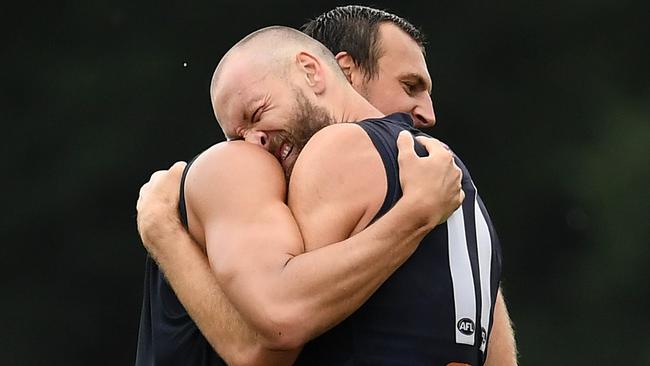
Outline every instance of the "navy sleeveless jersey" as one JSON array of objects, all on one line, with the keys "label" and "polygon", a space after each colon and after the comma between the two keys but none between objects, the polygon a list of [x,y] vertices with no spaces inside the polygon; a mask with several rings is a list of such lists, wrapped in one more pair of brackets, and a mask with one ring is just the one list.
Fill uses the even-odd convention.
[{"label": "navy sleeveless jersey", "polygon": [[[226,366],[226,364],[213,349],[207,340],[202,334],[177,297],[154,260],[148,256],[146,260],[143,304],[141,314],[136,361],[135,366],[176,366],[180,365],[195,366]],[[192,162],[186,166],[182,179],[180,207],[182,223],[187,227],[187,219],[185,207],[183,187],[187,171]]]},{"label": "navy sleeveless jersey", "polygon": [[[463,204],[449,219],[447,223],[438,226],[425,237],[415,252],[377,291],[362,307],[340,324],[306,345],[295,365],[323,365],[402,365],[406,366],[429,365],[446,365],[453,362],[472,365],[482,365],[485,359],[489,332],[491,328],[493,309],[501,274],[501,256],[499,242],[489,217],[464,164],[456,156],[456,162],[463,172],[462,186],[466,195]],[[399,182],[396,140],[400,130],[407,130],[414,134],[423,134],[413,127],[409,114],[394,114],[380,119],[368,120],[358,123],[367,133],[381,157],[385,168],[388,187],[385,200],[376,218],[386,213],[396,202],[402,194]],[[416,150],[421,157],[427,152],[416,142]]]}]

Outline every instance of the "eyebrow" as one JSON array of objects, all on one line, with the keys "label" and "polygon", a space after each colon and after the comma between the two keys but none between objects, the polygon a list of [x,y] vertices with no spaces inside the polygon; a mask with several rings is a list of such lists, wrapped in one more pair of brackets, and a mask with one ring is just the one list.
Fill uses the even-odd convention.
[{"label": "eyebrow", "polygon": [[402,79],[408,79],[409,81],[414,82],[415,86],[420,89],[425,90],[430,94],[432,90],[432,86],[422,75],[415,73],[407,73],[401,76]]},{"label": "eyebrow", "polygon": [[[261,95],[256,97],[245,106],[241,114],[242,122],[243,120],[245,124],[249,125],[253,123],[252,118],[260,106],[260,101],[264,99],[264,95]],[[224,132],[224,137],[229,141],[235,141],[244,140],[244,137],[238,136],[230,135]]]},{"label": "eyebrow", "polygon": [[252,118],[256,112],[259,108],[262,101],[265,97],[264,95],[259,95],[253,99],[248,103],[244,109],[243,113],[243,117],[242,115],[244,121],[250,121],[252,124]]}]

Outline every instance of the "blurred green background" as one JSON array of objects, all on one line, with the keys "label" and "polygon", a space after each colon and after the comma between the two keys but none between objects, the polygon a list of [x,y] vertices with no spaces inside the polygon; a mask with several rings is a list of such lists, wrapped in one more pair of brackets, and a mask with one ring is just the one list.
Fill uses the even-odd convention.
[{"label": "blurred green background", "polygon": [[[428,65],[434,81],[433,97],[439,124],[429,132],[450,144],[467,164],[490,211],[501,238],[504,256],[504,288],[516,329],[522,365],[650,365],[649,215],[650,143],[650,3],[646,1],[457,1],[405,1],[364,3],[400,14],[422,28],[428,37]],[[297,26],[342,2],[142,1],[91,1],[50,3],[22,2],[3,6],[0,82],[0,112],[4,133],[3,209],[0,254],[0,365],[133,365],[142,292],[145,253],[137,235],[134,221],[136,193],[152,172],[188,158],[223,138],[211,111],[208,90],[211,74],[219,58],[232,44],[251,31],[270,24]]]}]

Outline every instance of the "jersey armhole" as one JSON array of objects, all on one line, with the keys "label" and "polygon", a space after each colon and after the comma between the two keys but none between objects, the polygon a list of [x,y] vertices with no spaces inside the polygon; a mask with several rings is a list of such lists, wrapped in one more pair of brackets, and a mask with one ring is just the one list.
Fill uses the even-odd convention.
[{"label": "jersey armhole", "polygon": [[185,199],[185,182],[189,169],[194,162],[200,154],[194,157],[186,166],[183,171],[180,184],[179,205],[179,211],[181,222],[185,228],[189,230],[189,224]]},{"label": "jersey armhole", "polygon": [[387,187],[385,198],[377,213],[367,225],[370,225],[388,212],[401,196],[402,192],[399,183],[399,173],[396,152],[396,141],[388,141],[392,136],[390,129],[387,129],[384,134],[381,133],[382,127],[378,122],[365,121],[357,124],[366,132],[381,158],[385,171]]}]

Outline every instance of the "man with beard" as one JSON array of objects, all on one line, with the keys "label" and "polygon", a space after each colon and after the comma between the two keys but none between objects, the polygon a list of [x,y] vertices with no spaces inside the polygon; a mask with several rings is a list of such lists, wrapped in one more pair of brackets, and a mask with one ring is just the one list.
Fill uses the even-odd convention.
[{"label": "man with beard", "polygon": [[[289,170],[297,155],[297,149],[300,145],[301,138],[296,139],[295,135],[302,135],[299,128],[289,122],[290,118],[285,117],[290,114],[286,108],[280,108],[284,105],[292,105],[296,100],[301,101],[301,108],[305,108],[315,110],[319,110],[318,106],[310,106],[315,100],[326,106],[339,105],[342,107],[330,109],[327,114],[332,113],[336,116],[344,117],[351,120],[369,117],[377,117],[381,115],[378,111],[358,100],[358,95],[349,92],[350,88],[346,89],[340,85],[341,80],[334,84],[336,78],[330,73],[325,71],[329,68],[321,67],[328,63],[326,57],[321,58],[308,53],[300,53],[301,61],[305,64],[301,66],[305,74],[298,74],[306,78],[307,85],[306,90],[304,83],[296,82],[295,76],[288,85],[286,80],[271,77],[267,74],[261,75],[257,74],[257,78],[249,75],[251,70],[266,69],[276,63],[268,63],[268,60],[257,64],[253,62],[249,64],[245,64],[244,69],[238,73],[233,71],[233,66],[230,66],[230,72],[223,72],[224,75],[229,74],[230,78],[222,76],[224,79],[219,82],[213,96],[213,102],[215,102],[215,112],[222,123],[225,132],[232,137],[242,137],[249,141],[263,146],[274,153],[282,163],[285,169]],[[339,231],[343,228],[344,232],[352,233],[357,231],[364,227],[377,212],[381,212],[384,208],[386,202],[390,202],[387,197],[385,201],[377,198],[386,193],[386,185],[381,194],[377,195],[378,191],[374,191],[368,188],[372,184],[362,184],[364,179],[367,179],[374,174],[364,174],[374,165],[369,160],[367,164],[362,164],[352,171],[362,174],[349,182],[350,187],[355,184],[359,187],[364,187],[358,190],[350,197],[340,193],[332,194],[332,191],[319,192],[321,196],[333,195],[329,201],[330,205],[309,205],[310,211],[314,211],[313,207],[319,207],[316,214],[307,212],[302,213],[306,218],[308,224],[310,215],[318,217],[323,215],[335,221],[342,220],[337,227]],[[484,328],[481,333],[477,332],[475,333],[469,328],[474,326],[470,319],[462,319],[463,323],[459,322],[460,331],[476,334],[471,341],[466,340],[459,343],[467,344],[471,343],[474,347],[468,347],[467,352],[471,353],[474,348],[481,351],[471,355],[462,356],[460,350],[454,355],[438,355],[433,359],[440,360],[446,359],[460,361],[464,360],[469,363],[476,364],[485,357],[480,355],[485,351],[484,343],[487,339],[486,329]],[[341,134],[335,141],[346,140],[346,134],[357,134],[355,139],[349,140],[345,146],[351,150],[352,156],[361,160],[368,159],[373,160],[368,156],[369,146],[374,153],[373,157],[378,158],[376,151],[372,149],[372,144],[368,144],[355,153],[354,146],[365,138],[367,144],[371,133],[366,129],[367,135],[358,135],[359,130],[350,130],[346,126],[344,132],[329,132],[329,134]],[[306,250],[310,250],[332,241],[321,242],[328,236],[333,234],[316,229],[317,235],[308,237],[304,232],[314,231],[309,226],[319,226],[305,224],[305,227],[301,223],[301,228],[305,237]],[[492,277],[488,268],[487,278],[481,269],[481,273],[488,279],[486,288],[481,288],[482,300],[487,300],[484,307],[487,311],[488,316],[485,316],[485,310],[483,310],[483,320],[479,325],[489,324],[489,310],[492,305],[490,299],[494,299],[495,286],[490,284],[489,277]],[[365,203],[372,202],[367,208],[362,202],[363,209],[351,207],[351,210],[344,210],[347,214],[333,214],[327,210],[332,210],[331,202],[337,202],[336,198],[340,199],[343,197],[342,207],[346,205],[350,206],[353,199],[361,197],[360,201]],[[228,294],[236,298],[240,296],[239,300],[233,300],[238,309],[244,313],[248,312],[249,321],[262,323],[263,319],[252,320],[258,315],[254,309],[246,309],[246,301],[241,298],[246,296],[235,294],[236,291]],[[485,220],[484,208],[479,204],[480,200],[474,195],[472,202],[470,202],[472,211],[476,207],[476,216]],[[313,186],[313,180],[310,184],[309,178],[305,179],[298,178],[301,177],[312,177],[320,175],[316,173],[314,174],[298,174],[297,180],[308,184],[298,184],[298,186]],[[408,126],[403,116],[397,116],[387,117],[388,120],[392,119],[396,123]],[[256,85],[260,86],[261,91],[270,90],[274,92],[267,94],[261,93],[254,93],[250,90]],[[243,87],[238,89],[228,88],[228,85],[233,85],[233,81],[228,82],[228,80],[237,80],[237,85],[241,86],[241,81],[246,80]],[[381,160],[378,160],[379,164],[375,164],[375,168],[379,167],[379,170],[375,169],[375,173],[379,172],[379,180],[381,180],[382,173],[381,164]],[[256,53],[267,55],[274,50],[265,49],[256,49]],[[248,37],[241,45],[250,42],[254,44],[260,44],[252,41],[250,40],[261,37]],[[272,36],[267,36],[266,43],[268,44],[279,39]],[[373,142],[380,153],[387,151],[385,146],[381,149],[374,139]],[[465,189],[472,192],[472,185],[468,178],[464,182],[468,185]],[[246,59],[246,52],[237,56],[237,60]],[[351,216],[355,219],[346,223],[345,216]],[[238,95],[237,101],[227,96],[230,95]],[[374,199],[364,200],[363,197],[369,197],[375,194]],[[218,68],[215,79],[219,80],[220,73]],[[301,222],[299,213],[295,215],[299,223]],[[244,120],[240,119],[241,112],[244,112]],[[192,216],[190,213],[190,230],[192,230],[191,220]],[[229,260],[219,261],[222,265]],[[195,233],[196,237],[201,237],[199,228],[199,234]],[[325,209],[326,214],[323,214],[323,207],[328,207]],[[486,284],[486,282],[481,282],[480,287]],[[282,74],[286,70],[277,70]],[[294,196],[290,196],[290,205]],[[300,204],[296,208],[300,213]],[[485,297],[484,292],[491,294]],[[493,258],[499,257],[497,252]],[[283,61],[276,64],[284,65]],[[389,187],[392,180],[388,179]],[[386,165],[389,160],[383,160]],[[386,175],[390,173],[387,167]],[[395,182],[395,175],[393,174],[393,182]],[[228,269],[237,272],[237,270],[230,268]],[[384,202],[380,209],[380,202]],[[371,179],[367,182],[374,181],[376,179]],[[487,222],[484,223],[487,231]],[[245,286],[236,286],[240,289]],[[216,343],[222,342],[219,338]],[[283,34],[288,37],[285,30]],[[247,105],[252,105],[249,110]],[[309,197],[304,199],[309,202]],[[491,232],[486,236],[491,237]],[[251,54],[248,54],[248,58],[251,58]],[[358,217],[354,217],[358,214],[362,215]],[[247,280],[241,280],[244,284]],[[251,78],[245,79],[248,75]],[[292,187],[295,185],[292,180]],[[316,220],[320,223],[323,220]],[[456,224],[451,227],[458,227]],[[200,325],[201,320],[197,319]],[[228,89],[228,93],[223,91]],[[342,159],[332,159],[338,161]],[[310,168],[305,168],[308,172]],[[299,198],[301,194],[296,194]],[[350,227],[350,223],[355,224]],[[342,168],[338,165],[337,169]],[[341,232],[337,233],[340,237]],[[305,327],[309,328],[308,323]],[[248,109],[248,118],[246,115]],[[337,237],[335,233],[333,238]],[[448,351],[439,351],[443,353]],[[300,192],[299,188],[295,189]],[[219,273],[218,269],[214,269]],[[458,342],[458,334],[456,338]],[[203,240],[206,240],[204,235]],[[262,114],[264,118],[260,117]],[[311,245],[312,242],[316,244]]]},{"label": "man with beard", "polygon": [[[402,138],[406,152],[400,156],[404,173],[416,178],[404,180],[405,193],[388,214],[362,232],[374,215],[371,207],[357,228],[353,227],[336,243],[319,250],[303,244],[298,227],[284,201],[285,185],[278,162],[260,148],[244,142],[218,144],[200,155],[187,172],[185,195],[182,199],[190,231],[200,246],[175,247],[170,251],[151,252],[168,274],[168,279],[198,323],[202,324],[201,300],[196,303],[184,293],[215,294],[216,286],[199,288],[201,280],[192,276],[207,268],[201,249],[207,253],[223,293],[217,292],[217,306],[208,309],[219,309],[228,322],[201,330],[215,338],[214,347],[230,364],[291,364],[303,343],[335,325],[359,307],[385,279],[411,255],[426,232],[443,221],[461,203],[460,173],[448,151],[436,141],[424,141],[430,157],[417,159],[407,138]],[[297,47],[304,47],[306,60],[318,60],[329,69],[327,78],[347,87],[337,98],[345,97],[348,103],[361,102],[359,108],[333,113],[339,119],[357,120],[367,114],[382,115],[351,89],[332,56],[322,45],[294,30],[274,27],[243,40],[226,55],[215,73],[212,91],[216,115],[229,139],[242,139],[262,145],[276,156],[285,172],[289,174],[301,148],[315,131],[334,122],[331,110],[312,103],[299,83],[287,84],[284,78],[298,75],[285,58]],[[193,348],[196,334],[189,319],[153,264],[149,261],[138,351],[136,364],[219,364],[219,360],[202,349]],[[138,222],[145,242],[157,241],[156,235],[148,236],[151,219],[140,213]],[[253,57],[261,43],[294,40],[281,47],[262,50],[263,57]],[[243,123],[265,125],[266,131],[252,131]],[[191,268],[186,260],[193,255]]]}]

